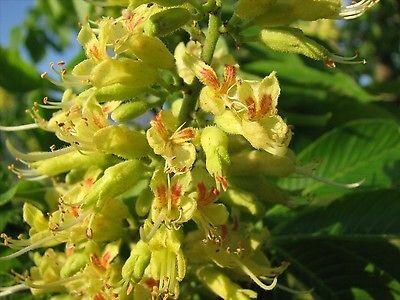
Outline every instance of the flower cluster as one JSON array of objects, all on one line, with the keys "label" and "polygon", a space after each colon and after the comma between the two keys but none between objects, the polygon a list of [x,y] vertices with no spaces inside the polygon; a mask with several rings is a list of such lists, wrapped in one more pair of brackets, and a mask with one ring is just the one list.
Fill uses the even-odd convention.
[{"label": "flower cluster", "polygon": [[[257,80],[248,80],[228,51],[222,36],[218,45],[212,38],[221,28],[205,36],[199,25],[205,17],[217,17],[223,4],[218,1],[199,2],[179,0],[106,0],[103,5],[126,6],[118,18],[105,17],[81,28],[78,37],[87,57],[69,72],[59,62],[58,79],[42,75],[65,89],[61,102],[43,99],[43,104],[35,104],[31,111],[36,124],[23,127],[29,129],[37,127],[55,134],[66,147],[48,152],[21,153],[8,141],[9,150],[26,168],[10,167],[19,177],[31,180],[46,180],[54,178],[48,194],[49,212],[44,212],[30,203],[24,203],[23,218],[30,227],[28,239],[14,239],[2,233],[4,244],[18,251],[0,260],[9,259],[40,248],[48,249],[31,253],[34,265],[27,274],[17,276],[17,280],[34,294],[51,293],[55,299],[177,299],[184,289],[188,294],[195,284],[202,284],[215,294],[225,299],[248,299],[257,297],[255,290],[242,288],[240,284],[271,290],[276,286],[278,277],[289,265],[285,261],[273,266],[263,250],[263,244],[269,235],[268,230],[255,220],[264,213],[264,204],[254,195],[254,186],[266,176],[286,176],[297,171],[295,156],[288,148],[292,135],[291,128],[278,113],[279,83],[275,72]],[[325,62],[339,60],[307,37],[299,30],[286,26],[294,21],[327,18],[354,18],[376,1],[364,1],[345,7],[338,1],[262,0],[238,0],[231,21],[220,27],[237,38],[237,29],[248,25],[262,27],[257,33],[259,39],[275,50],[300,53]],[[167,44],[164,38],[180,34],[178,29],[186,29],[192,40],[186,43],[174,40]],[[48,121],[40,115],[40,108],[56,109]],[[216,48],[213,62],[205,58],[206,47]],[[195,104],[189,114],[182,113],[194,100]]]}]

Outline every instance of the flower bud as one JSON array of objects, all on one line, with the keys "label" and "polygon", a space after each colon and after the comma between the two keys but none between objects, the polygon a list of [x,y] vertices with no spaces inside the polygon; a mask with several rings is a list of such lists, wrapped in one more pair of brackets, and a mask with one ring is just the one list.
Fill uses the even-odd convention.
[{"label": "flower bud", "polygon": [[139,158],[144,156],[150,153],[151,149],[148,144],[146,137],[143,133],[130,129],[126,126],[122,124],[118,125],[108,126],[97,131],[93,136],[93,140],[98,150],[108,154],[114,154],[122,157],[126,159],[135,158]]},{"label": "flower bud", "polygon": [[173,7],[175,8],[166,9],[152,15],[146,22],[144,26],[144,30],[146,34],[154,36],[164,36],[172,33],[189,22],[192,18],[191,14],[187,9],[180,7]]},{"label": "flower bud", "polygon": [[111,117],[114,121],[121,122],[123,122],[131,120],[145,113],[149,108],[149,107],[148,103],[144,101],[138,100],[139,101],[135,101],[122,104],[112,112]]},{"label": "flower bud", "polygon": [[87,254],[85,253],[74,253],[74,254],[68,257],[67,258],[64,265],[63,266],[60,271],[60,274],[61,278],[66,278],[70,277],[75,274],[83,267],[89,262],[89,258]]},{"label": "flower bud", "polygon": [[[219,181],[221,180],[217,178],[223,178],[224,171],[226,167],[230,162],[228,150],[228,138],[224,132],[217,127],[213,126],[204,128],[201,135],[201,144],[204,151],[206,155],[206,167],[209,173]],[[226,190],[226,184],[222,183],[223,190]]]},{"label": "flower bud", "polygon": [[146,216],[149,212],[154,198],[154,195],[150,188],[145,188],[139,195],[135,202],[135,210],[138,215],[138,216],[142,217]]},{"label": "flower bud", "polygon": [[171,69],[175,66],[175,62],[174,57],[169,51],[162,41],[156,37],[142,34],[134,34],[126,41],[119,47],[116,48],[116,53],[131,52],[138,58],[144,62],[156,68],[167,69]]},{"label": "flower bud", "polygon": [[143,241],[139,240],[137,244],[133,248],[128,259],[126,261],[122,268],[121,274],[124,280],[131,280],[136,283],[140,281],[142,278],[145,270],[150,263],[151,253],[147,244]]},{"label": "flower bud", "polygon": [[104,201],[114,198],[126,191],[136,184],[142,177],[146,167],[138,160],[128,160],[115,165],[106,169],[103,176],[98,180],[94,184],[84,199],[84,206],[89,206],[94,204],[98,207],[101,207]]},{"label": "flower bud", "polygon": [[161,6],[167,7],[178,6],[183,4],[188,1],[184,0],[130,0],[130,6],[136,7],[143,4],[153,3],[157,4]]},{"label": "flower bud", "polygon": [[119,83],[115,83],[111,85],[99,88],[96,91],[96,98],[101,102],[119,100],[128,100],[143,92],[145,88],[141,87],[132,87],[128,85],[124,85]]},{"label": "flower bud", "polygon": [[260,26],[264,27],[286,25],[300,20],[307,21],[314,21],[320,19],[353,19],[363,14],[366,10],[374,5],[379,0],[364,0],[353,3],[347,6],[342,5],[343,0],[280,0],[266,10],[263,10],[263,13],[255,18],[255,23]]},{"label": "flower bud", "polygon": [[231,188],[221,195],[222,200],[227,203],[231,206],[235,206],[246,212],[258,217],[262,217],[265,211],[264,207],[257,200],[255,196],[249,193],[239,189],[235,188]]},{"label": "flower bud", "polygon": [[316,60],[327,60],[329,57],[329,51],[324,47],[318,44],[318,43],[304,35],[304,33],[300,29],[288,27],[277,27],[265,29],[261,31],[261,39],[264,44],[268,47],[276,51],[294,53],[301,54]]},{"label": "flower bud", "polygon": [[96,153],[84,154],[78,151],[68,153],[64,154],[54,157],[38,161],[31,164],[31,167],[36,170],[40,174],[50,176],[54,176],[59,174],[64,173],[73,169],[83,169],[88,168],[93,165],[105,165],[107,162],[109,157],[107,155],[101,154]]},{"label": "flower bud", "polygon": [[252,151],[244,151],[231,156],[231,164],[229,170],[233,176],[238,175],[242,176],[249,174],[254,174],[256,173],[271,176],[285,177],[291,174],[295,171],[295,156],[292,151],[288,150],[284,156],[279,156],[263,151],[254,150]]},{"label": "flower bud", "polygon": [[[119,194],[121,194],[133,186],[124,184],[126,186],[114,187],[114,191],[106,190],[104,191],[109,195],[104,195],[100,194],[97,199],[96,207],[94,210],[93,220],[90,220],[89,227],[92,236],[89,238],[99,243],[106,241],[115,241],[123,237],[126,233],[126,226],[127,228],[126,220],[129,216],[128,207],[121,201],[113,199],[115,201],[106,201],[111,199],[112,193],[117,194],[117,189],[119,188]],[[128,183],[134,185],[136,184],[133,181]],[[83,206],[88,206],[85,202]]]},{"label": "flower bud", "polygon": [[251,290],[245,289],[234,283],[229,277],[225,275],[216,268],[209,266],[201,267],[196,271],[197,278],[213,292],[220,297],[224,299],[228,299],[247,300],[251,298],[257,298],[257,293]]},{"label": "flower bud", "polygon": [[37,208],[31,204],[27,202],[25,202],[23,206],[23,220],[27,223],[29,224],[30,228],[30,236],[41,231],[48,230],[48,222],[41,211]]},{"label": "flower bud", "polygon": [[143,62],[127,58],[121,58],[117,59],[108,59],[103,61],[94,67],[91,74],[91,81],[93,85],[99,89],[104,88],[109,88],[102,91],[101,90],[96,93],[96,96],[100,96],[104,94],[111,96],[116,95],[111,100],[116,100],[125,99],[129,94],[130,98],[139,92],[155,83],[158,75],[157,70],[153,67]]},{"label": "flower bud", "polygon": [[335,66],[335,62],[352,64],[356,63],[366,63],[365,60],[359,61],[353,61],[355,57],[344,57],[338,56],[332,53],[327,49],[313,40],[304,35],[303,31],[299,29],[290,27],[275,27],[262,30],[260,38],[263,43],[268,47],[276,51],[283,52],[300,54],[316,60],[324,61],[328,66],[333,67]]},{"label": "flower bud", "polygon": [[267,12],[277,1],[278,0],[238,0],[236,4],[235,10],[235,14],[241,18],[246,19],[252,19]]}]

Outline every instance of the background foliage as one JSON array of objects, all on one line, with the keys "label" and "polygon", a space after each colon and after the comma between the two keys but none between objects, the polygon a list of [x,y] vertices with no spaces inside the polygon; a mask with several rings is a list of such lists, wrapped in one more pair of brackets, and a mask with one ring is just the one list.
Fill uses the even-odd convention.
[{"label": "background foliage", "polygon": [[[263,193],[263,187],[258,187],[258,198],[288,199],[291,207],[269,204],[264,218],[271,232],[271,236],[264,248],[279,262],[285,260],[292,264],[279,283],[297,290],[310,291],[303,294],[293,295],[282,289],[277,289],[261,298],[290,299],[400,299],[400,217],[400,133],[399,129],[400,41],[400,2],[393,0],[383,1],[360,18],[351,22],[317,24],[303,28],[324,43],[344,54],[358,53],[369,61],[368,65],[346,66],[330,69],[319,63],[293,55],[280,55],[255,45],[244,45],[233,52],[243,71],[254,76],[263,77],[273,70],[277,71],[282,89],[280,111],[294,127],[295,135],[291,145],[302,164],[317,164],[316,174],[341,182],[365,181],[361,187],[351,190],[325,185],[311,179],[287,178],[278,180],[279,189],[274,196]],[[39,77],[36,66],[50,48],[61,51],[70,43],[76,43],[72,37],[87,14],[93,18],[104,13],[103,8],[90,6],[82,0],[61,1],[38,0],[19,27],[13,29],[11,44],[0,48],[0,113],[1,125],[16,125],[32,121],[24,110],[45,96],[56,98],[60,95],[57,88]],[[44,149],[57,142],[41,131],[33,130],[16,134],[1,133],[0,198],[0,231],[15,234],[26,231],[21,214],[22,201],[30,201],[41,207],[46,206],[45,200],[46,188],[37,182],[18,181],[7,171],[7,166],[12,160],[5,148],[5,138],[19,139],[28,150]],[[4,287],[11,279],[10,270],[22,271],[29,263],[27,256],[0,264],[0,285]],[[18,54],[23,46],[28,51],[30,58],[27,62]],[[82,53],[77,53],[75,61],[66,63],[74,64],[82,58]],[[227,39],[232,49],[236,49],[233,40]],[[0,254],[5,255],[8,250],[0,247]],[[15,299],[21,299],[23,294],[18,294]],[[109,7],[107,14],[114,14]],[[265,178],[266,184],[273,179]]]}]

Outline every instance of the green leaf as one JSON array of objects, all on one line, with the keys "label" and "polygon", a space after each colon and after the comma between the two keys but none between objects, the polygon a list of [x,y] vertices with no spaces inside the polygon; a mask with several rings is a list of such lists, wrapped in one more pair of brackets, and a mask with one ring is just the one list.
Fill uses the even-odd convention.
[{"label": "green leaf", "polygon": [[0,194],[0,207],[8,203],[15,197],[24,198],[22,199],[43,200],[45,192],[45,187],[41,184],[37,182],[20,180],[20,181],[6,191]]},{"label": "green leaf", "polygon": [[389,238],[400,238],[400,195],[400,190],[384,190],[368,191],[349,194],[327,206],[310,208],[275,227],[272,231],[277,240],[293,240],[317,238],[324,237],[345,238],[349,240],[359,239],[366,240]]},{"label": "green leaf", "polygon": [[11,201],[18,189],[18,185],[16,184],[5,192],[1,194],[0,195],[0,207],[6,204]]},{"label": "green leaf", "polygon": [[367,295],[373,299],[397,299],[400,295],[400,251],[392,241],[398,240],[400,236],[400,190],[379,190],[372,192],[366,192],[350,194],[325,207],[317,207],[305,210],[272,230],[272,237],[268,242],[269,247],[276,251],[280,259],[289,261],[291,265],[288,270],[302,283],[313,289],[314,296],[320,299],[368,299]]},{"label": "green leaf", "polygon": [[[398,167],[400,160],[400,135],[399,126],[396,122],[388,120],[373,119],[352,122],[331,131],[322,136],[298,154],[299,165],[303,165],[320,160],[321,162],[314,173],[315,175],[343,183],[349,183],[364,180],[363,185],[357,189],[378,188],[389,188],[399,184],[400,169]],[[302,195],[310,194],[331,199],[350,191],[349,189],[339,188],[308,178],[296,178],[292,177],[279,180],[280,187],[293,191],[302,190]]]},{"label": "green leaf", "polygon": [[5,210],[5,209],[0,210],[0,232],[2,232],[8,224],[17,224],[22,222],[21,215],[20,217],[21,209],[21,208],[17,207],[19,208],[14,208]]},{"label": "green leaf", "polygon": [[29,28],[28,31],[25,41],[25,45],[30,55],[34,62],[37,62],[41,60],[44,56],[46,52],[46,43],[47,39],[46,35],[44,31],[36,28]]},{"label": "green leaf", "polygon": [[[304,240],[274,247],[281,259],[291,262],[287,271],[303,284],[312,290],[312,295],[317,299],[331,299],[335,300],[354,299],[364,300],[369,299],[399,299],[400,295],[399,271],[400,259],[400,250],[388,242],[382,241],[367,242],[331,241],[321,240],[317,241]],[[277,299],[288,299],[288,295],[282,294]]]},{"label": "green leaf", "polygon": [[8,51],[5,49],[0,47],[0,63],[1,67],[0,78],[0,86],[1,86],[12,92],[25,92],[41,87],[42,85],[41,79],[39,75],[36,71],[35,67],[29,64],[22,59],[17,52]]},{"label": "green leaf", "polygon": [[79,20],[82,24],[84,24],[88,18],[90,13],[91,7],[90,3],[87,2],[83,0],[73,0],[72,2]]}]

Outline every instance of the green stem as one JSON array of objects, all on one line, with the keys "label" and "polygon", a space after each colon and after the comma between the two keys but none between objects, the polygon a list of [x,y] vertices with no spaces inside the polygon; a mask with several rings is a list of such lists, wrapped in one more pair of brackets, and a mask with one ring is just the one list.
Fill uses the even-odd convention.
[{"label": "green stem", "polygon": [[210,64],[212,59],[213,55],[219,36],[219,28],[221,24],[221,22],[218,14],[209,13],[209,18],[208,31],[204,44],[202,54],[202,58],[205,63]]},{"label": "green stem", "polygon": [[[201,57],[205,63],[210,64],[212,59],[219,36],[219,29],[221,22],[220,18],[219,13],[209,13],[209,24],[207,34],[205,40]],[[202,85],[197,78],[196,78],[191,85],[186,95],[183,100],[182,106],[179,115],[179,124],[183,124],[193,118],[192,114],[196,108],[198,98]]]},{"label": "green stem", "polygon": [[190,88],[186,93],[183,100],[182,106],[180,110],[178,118],[179,120],[179,124],[182,124],[188,121],[194,117],[190,114],[195,111],[197,103],[198,96],[202,85],[201,84],[197,78],[195,78],[193,82],[190,86]]}]

